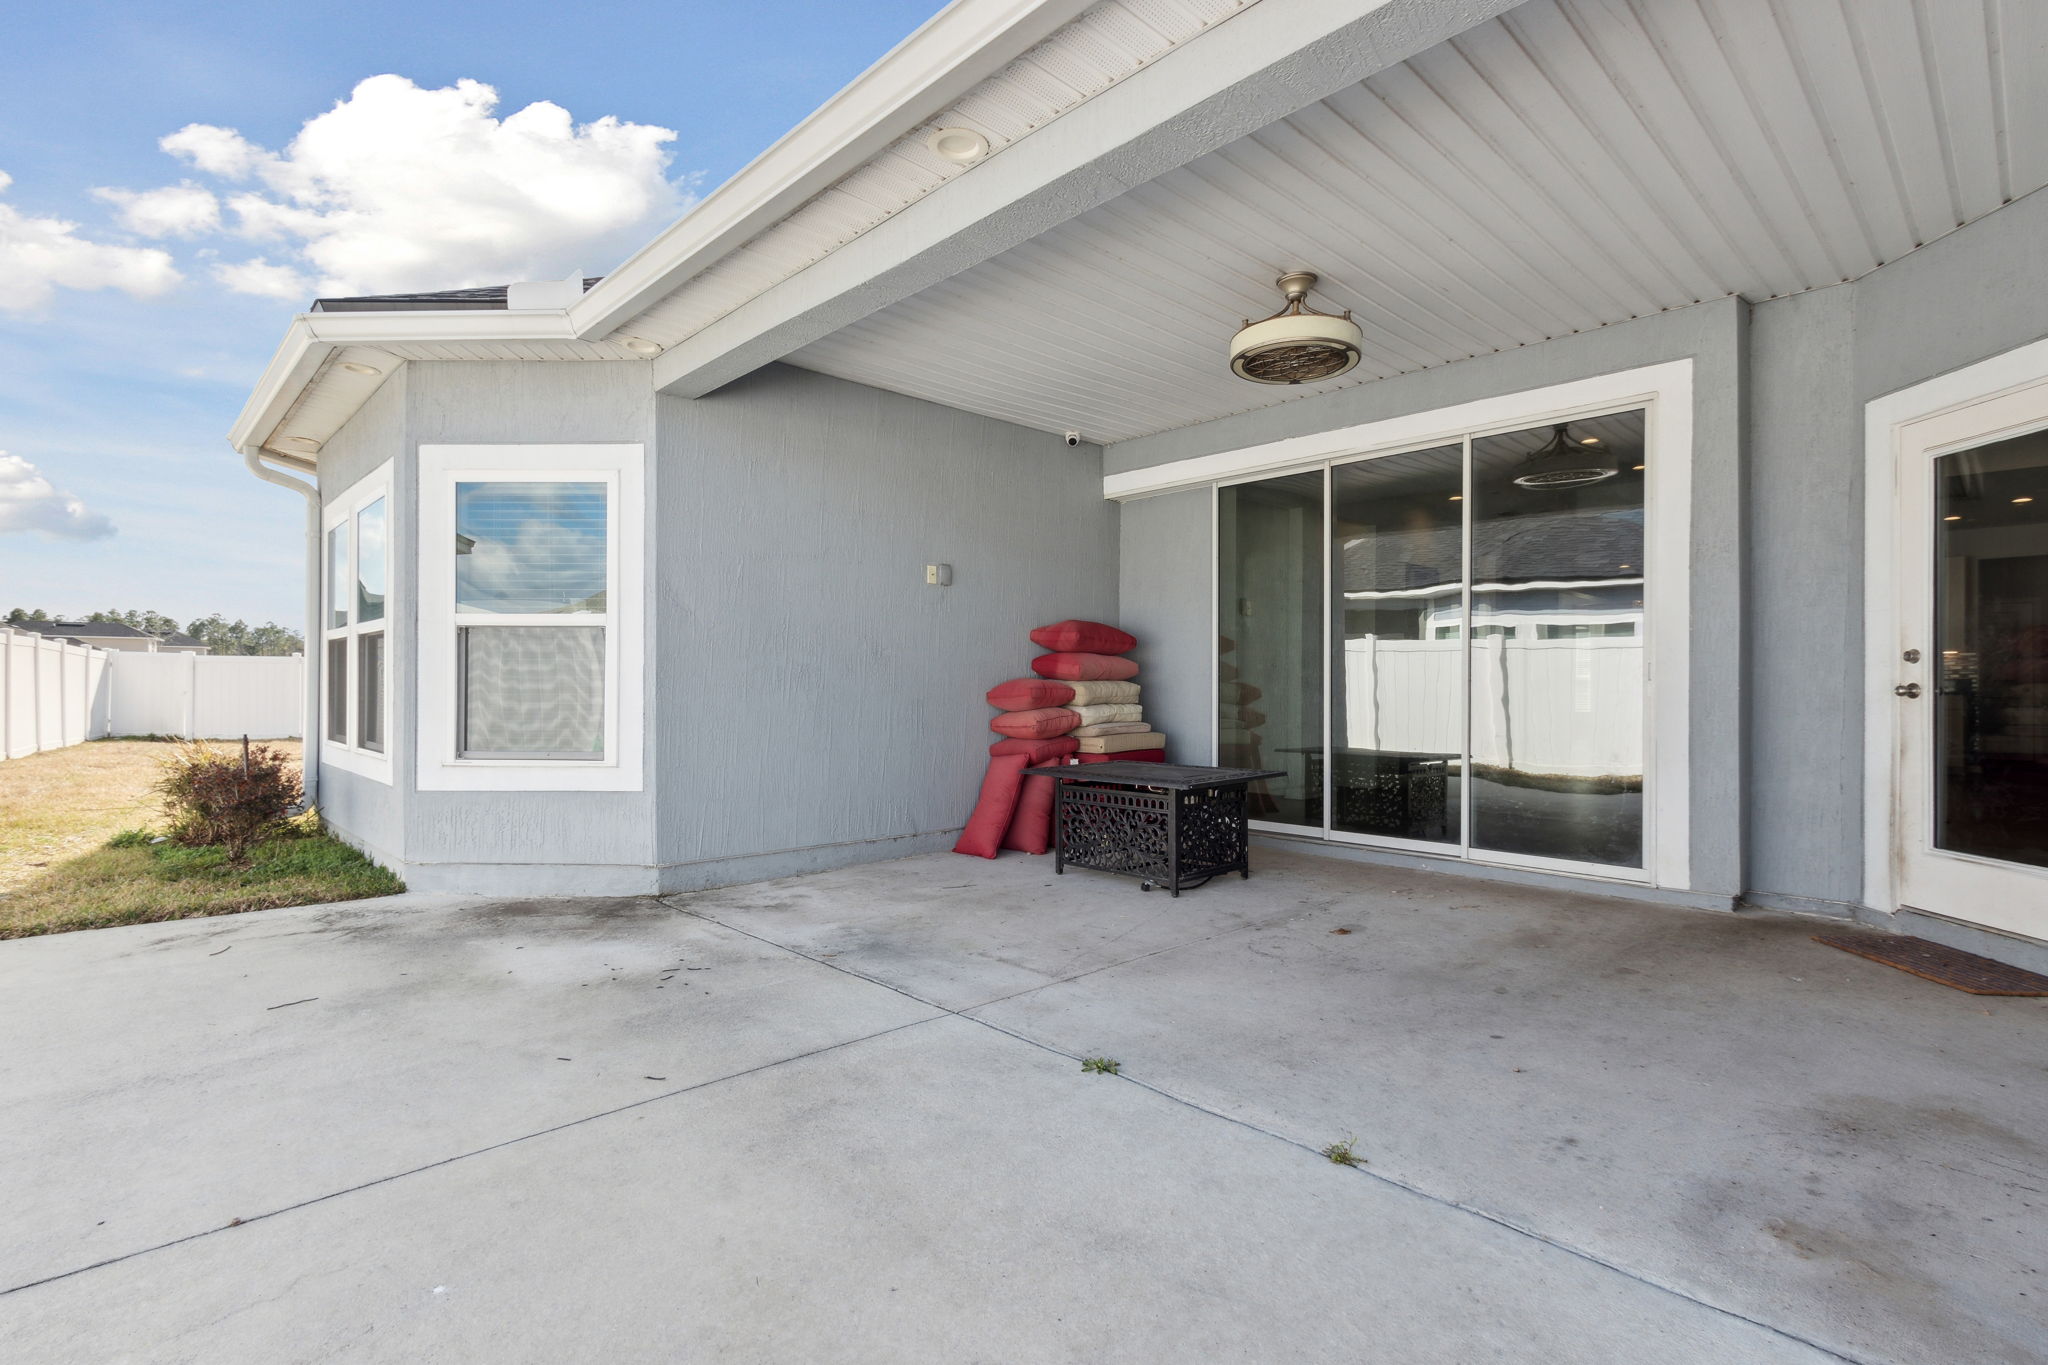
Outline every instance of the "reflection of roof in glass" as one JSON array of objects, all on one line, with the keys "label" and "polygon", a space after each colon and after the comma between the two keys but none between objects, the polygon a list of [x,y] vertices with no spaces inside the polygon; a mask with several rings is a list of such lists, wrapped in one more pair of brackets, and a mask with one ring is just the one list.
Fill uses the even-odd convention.
[{"label": "reflection of roof in glass", "polygon": [[[1641,512],[1625,510],[1594,512],[1566,511],[1479,522],[1472,527],[1474,581],[1581,580],[1641,575],[1643,530]],[[1355,539],[1344,545],[1342,561],[1343,592],[1396,591],[1459,581],[1462,529],[1452,524],[1415,531],[1383,531]]]}]

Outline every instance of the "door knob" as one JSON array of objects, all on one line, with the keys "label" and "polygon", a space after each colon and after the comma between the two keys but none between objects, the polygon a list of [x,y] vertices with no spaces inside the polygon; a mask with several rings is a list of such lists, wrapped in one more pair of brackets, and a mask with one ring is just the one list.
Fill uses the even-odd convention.
[{"label": "door knob", "polygon": [[1917,683],[1906,683],[1894,687],[1895,695],[1905,698],[1918,698],[1922,692],[1921,686]]}]

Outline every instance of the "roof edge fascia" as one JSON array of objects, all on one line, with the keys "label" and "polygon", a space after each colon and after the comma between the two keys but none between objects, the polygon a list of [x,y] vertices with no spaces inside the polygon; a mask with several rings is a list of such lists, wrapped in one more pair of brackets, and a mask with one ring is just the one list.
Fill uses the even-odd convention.
[{"label": "roof edge fascia", "polygon": [[328,314],[303,312],[295,317],[228,434],[232,447],[243,454],[262,448],[331,353],[346,346],[431,342],[577,340],[565,311],[434,311]]},{"label": "roof edge fascia", "polygon": [[878,152],[1087,9],[1094,0],[954,0],[572,304],[568,311],[578,337],[595,338],[611,331],[873,157]]}]

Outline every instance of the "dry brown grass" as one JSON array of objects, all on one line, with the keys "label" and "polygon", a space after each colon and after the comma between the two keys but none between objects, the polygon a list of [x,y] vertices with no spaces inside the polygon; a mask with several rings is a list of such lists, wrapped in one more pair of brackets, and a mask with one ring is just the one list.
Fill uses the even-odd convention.
[{"label": "dry brown grass", "polygon": [[[0,762],[0,895],[17,890],[40,876],[47,867],[96,849],[120,831],[159,824],[157,800],[149,788],[158,776],[158,761],[174,747],[169,741],[107,739]],[[283,740],[270,742],[296,759],[302,750],[298,741]]]}]

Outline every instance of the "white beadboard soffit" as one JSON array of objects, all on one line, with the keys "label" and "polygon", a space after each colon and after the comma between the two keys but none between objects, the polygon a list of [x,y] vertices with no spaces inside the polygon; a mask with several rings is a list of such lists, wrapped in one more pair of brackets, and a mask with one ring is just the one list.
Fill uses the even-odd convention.
[{"label": "white beadboard soffit", "polygon": [[[1854,0],[1530,0],[1518,8],[790,355],[799,366],[1047,430],[1110,443],[1734,294],[1758,301],[1853,279],[2048,183],[2048,5],[2038,0]],[[1299,263],[1323,273],[1316,306],[1351,308],[1366,331],[1366,358],[1345,380],[1293,389],[1261,389],[1227,374],[1223,347],[1240,319],[1272,311],[1274,275]],[[666,302],[679,322],[774,281],[754,276]]]}]

